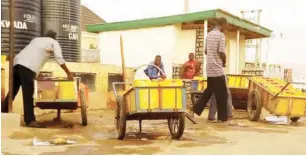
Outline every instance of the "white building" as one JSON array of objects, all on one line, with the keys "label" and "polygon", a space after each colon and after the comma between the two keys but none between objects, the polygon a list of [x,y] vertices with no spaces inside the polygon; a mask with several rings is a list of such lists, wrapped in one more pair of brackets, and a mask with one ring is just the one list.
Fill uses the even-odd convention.
[{"label": "white building", "polygon": [[100,55],[102,64],[110,64],[121,65],[120,44],[120,34],[123,39],[124,54],[127,67],[136,67],[143,64],[147,64],[154,59],[155,55],[161,55],[163,63],[164,63],[167,77],[172,77],[173,65],[176,64],[183,64],[188,58],[188,53],[195,52],[196,58],[198,59],[204,57],[204,67],[205,65],[205,56],[203,56],[204,44],[206,35],[213,27],[216,19],[220,17],[224,17],[228,20],[229,26],[225,32],[228,63],[226,69],[226,73],[241,73],[241,71],[245,65],[245,40],[248,39],[263,38],[271,36],[271,30],[235,16],[223,10],[218,9],[216,10],[212,10],[193,13],[155,18],[151,18],[138,20],[99,24],[87,25],[87,31],[91,32],[100,33],[100,47],[101,51]]}]

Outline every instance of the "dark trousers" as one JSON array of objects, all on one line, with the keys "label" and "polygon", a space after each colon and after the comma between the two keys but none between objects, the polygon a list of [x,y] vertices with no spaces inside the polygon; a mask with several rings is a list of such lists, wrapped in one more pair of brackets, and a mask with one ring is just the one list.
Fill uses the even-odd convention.
[{"label": "dark trousers", "polygon": [[207,104],[211,97],[212,93],[214,93],[216,99],[217,107],[217,114],[218,120],[225,121],[229,120],[228,119],[227,109],[227,99],[228,97],[227,92],[227,88],[226,83],[225,76],[222,76],[218,77],[208,77],[207,80],[207,87],[201,95],[199,99],[194,107],[194,113],[195,113],[200,116]]},{"label": "dark trousers", "polygon": [[[13,100],[14,100],[21,86],[22,88],[23,98],[24,116],[24,120],[28,125],[31,121],[35,121],[34,110],[34,101],[33,97],[34,91],[34,79],[36,75],[35,72],[34,72],[27,68],[21,65],[15,65],[13,68]],[[2,105],[1,106],[1,112],[8,112],[8,95],[7,95]]]}]

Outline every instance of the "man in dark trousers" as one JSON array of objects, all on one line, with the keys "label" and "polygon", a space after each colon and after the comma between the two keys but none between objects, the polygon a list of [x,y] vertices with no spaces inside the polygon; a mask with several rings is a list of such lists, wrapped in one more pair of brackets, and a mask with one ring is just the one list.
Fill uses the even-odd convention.
[{"label": "man in dark trousers", "polygon": [[[23,95],[24,121],[27,127],[44,128],[45,126],[38,122],[36,120],[34,113],[34,101],[33,97],[34,93],[34,80],[41,70],[48,59],[53,55],[55,59],[62,69],[66,72],[68,79],[73,79],[73,77],[66,65],[62,55],[62,51],[58,41],[55,40],[57,34],[51,30],[49,30],[45,37],[38,37],[34,39],[14,58],[13,77],[13,100],[18,92],[21,86],[22,88]],[[8,95],[1,107],[1,112],[8,113]]]},{"label": "man in dark trousers", "polygon": [[218,121],[224,122],[228,122],[227,105],[227,97],[228,99],[225,74],[223,69],[226,65],[226,57],[225,36],[223,33],[227,25],[227,20],[222,17],[217,20],[216,27],[211,31],[208,34],[206,38],[205,54],[207,55],[207,62],[206,66],[207,76],[207,87],[199,99],[194,107],[194,113],[200,116],[207,104],[211,97],[212,93],[214,93],[216,99],[217,105],[217,117]]}]

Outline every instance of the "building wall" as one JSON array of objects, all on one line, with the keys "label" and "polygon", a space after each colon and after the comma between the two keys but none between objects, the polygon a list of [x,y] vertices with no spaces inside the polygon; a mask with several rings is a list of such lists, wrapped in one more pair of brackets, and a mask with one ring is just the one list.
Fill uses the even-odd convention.
[{"label": "building wall", "polygon": [[[170,79],[172,76],[172,59],[176,49],[175,43],[176,39],[176,27],[172,25],[169,26],[149,28],[129,30],[119,31],[103,32],[100,34],[100,38],[101,48],[101,60],[104,64],[108,64],[121,65],[120,40],[120,35],[122,36],[123,42],[123,46],[125,58],[126,66],[129,67],[137,67],[144,64],[148,64],[151,60],[152,62],[157,54],[162,56],[162,61],[165,67],[166,74]],[[136,75],[137,78],[146,78],[145,74],[140,70]]]},{"label": "building wall", "polygon": [[90,45],[92,44],[98,48],[99,46],[99,34],[91,33],[83,31],[82,30],[81,37],[81,49],[90,49]]},{"label": "building wall", "polygon": [[239,70],[238,73],[242,73],[242,69],[244,68],[245,64],[245,36],[241,34],[240,35],[239,52],[239,60],[238,60],[237,61],[236,52],[236,45],[237,41],[236,39],[237,35],[236,32],[228,32],[224,34],[226,35],[227,56],[227,65],[226,70],[225,68],[226,73],[235,73],[235,63],[238,61],[239,61]]},{"label": "building wall", "polygon": [[[94,92],[90,92],[89,97],[88,109],[99,109],[108,108],[108,104],[112,104],[115,102],[115,98],[112,92],[108,92],[108,73],[122,73],[121,67],[112,65],[103,65],[99,63],[67,63],[68,68],[73,72],[96,73],[96,79],[95,81],[96,89]],[[54,62],[47,62],[41,71],[48,71],[53,72],[53,77],[66,77],[65,72]],[[23,114],[22,92],[20,89],[19,93],[15,99],[13,107],[13,112]],[[5,89],[8,88],[8,61],[4,65],[4,67],[6,72],[5,77]],[[127,77],[128,81],[132,81],[133,77],[133,69],[129,68],[127,70]],[[41,114],[50,112],[50,110],[41,110],[35,107],[35,114]],[[7,93],[8,89],[6,89]]]},{"label": "building wall", "polygon": [[175,50],[173,56],[173,64],[181,64],[185,63],[188,59],[188,54],[192,52],[193,53],[195,53],[196,44],[195,40],[196,36],[196,30],[182,30],[182,24],[179,24],[175,25]]},{"label": "building wall", "polygon": [[[96,63],[100,62],[100,58],[99,39],[99,34],[84,32],[86,31],[82,31],[81,42],[81,61],[84,62],[92,62]],[[93,45],[93,47],[90,46]]]}]

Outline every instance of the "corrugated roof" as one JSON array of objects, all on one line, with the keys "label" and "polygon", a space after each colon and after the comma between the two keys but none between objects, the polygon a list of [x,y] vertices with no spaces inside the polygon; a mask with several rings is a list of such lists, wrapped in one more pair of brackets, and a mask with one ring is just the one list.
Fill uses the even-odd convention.
[{"label": "corrugated roof", "polygon": [[111,23],[102,23],[90,24],[86,26],[88,32],[98,32],[113,31],[133,29],[153,27],[168,25],[189,22],[205,20],[214,19],[221,17],[225,17],[228,21],[228,23],[232,25],[237,27],[242,28],[250,32],[251,32],[261,36],[259,37],[267,37],[271,36],[272,31],[266,28],[246,20],[240,18],[225,11],[220,9],[215,9],[217,10],[211,10],[198,12],[179,15],[168,16],[155,18],[150,18],[137,20],[117,22]]},{"label": "corrugated roof", "polygon": [[82,31],[86,31],[86,25],[90,24],[101,23],[106,23],[105,21],[89,9],[85,6],[82,5],[81,8],[81,25]]}]

